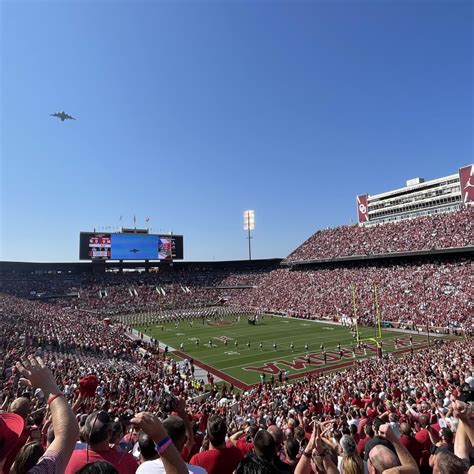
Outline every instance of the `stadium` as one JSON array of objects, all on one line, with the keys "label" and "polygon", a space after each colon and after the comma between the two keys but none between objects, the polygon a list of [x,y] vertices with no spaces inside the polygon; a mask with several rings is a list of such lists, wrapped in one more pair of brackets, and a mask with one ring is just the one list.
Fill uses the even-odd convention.
[{"label": "stadium", "polygon": [[[463,403],[473,399],[473,271],[474,164],[452,175],[431,181],[411,180],[406,187],[374,196],[362,195],[356,197],[358,224],[318,230],[283,259],[207,262],[184,262],[185,242],[183,235],[153,235],[146,229],[123,229],[119,232],[80,232],[80,263],[1,262],[0,268],[1,288],[2,386],[4,407],[33,396],[34,423],[47,434],[46,416],[41,408],[46,401],[21,384],[14,364],[26,354],[39,356],[51,370],[60,394],[83,416],[100,408],[116,420],[117,444],[122,440],[129,419],[140,411],[152,412],[168,418],[176,399],[187,399],[179,414],[195,430],[184,461],[196,463],[209,417],[219,414],[226,423],[229,449],[236,445],[239,460],[259,442],[249,435],[256,426],[277,433],[280,472],[293,472],[302,455],[292,451],[292,441],[297,440],[302,449],[311,442],[312,422],[318,420],[330,436],[323,437],[328,456],[337,463],[339,441],[343,438],[363,460],[369,454],[363,445],[387,422],[422,469],[427,467],[435,445],[451,442],[448,433],[458,428],[456,439],[463,439],[463,404],[448,409],[453,395]],[[432,437],[424,437],[428,426]],[[327,466],[319,472],[333,472]]]}]

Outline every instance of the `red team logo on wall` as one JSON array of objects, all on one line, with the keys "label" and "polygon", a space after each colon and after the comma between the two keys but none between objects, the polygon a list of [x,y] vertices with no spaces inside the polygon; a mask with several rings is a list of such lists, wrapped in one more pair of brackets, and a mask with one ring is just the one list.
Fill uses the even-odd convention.
[{"label": "red team logo on wall", "polygon": [[357,201],[358,221],[359,223],[366,222],[368,222],[369,218],[368,217],[368,196],[366,193],[365,195],[361,195],[357,196]]},{"label": "red team logo on wall", "polygon": [[459,173],[461,192],[462,203],[474,202],[474,165],[470,165],[459,169]]}]

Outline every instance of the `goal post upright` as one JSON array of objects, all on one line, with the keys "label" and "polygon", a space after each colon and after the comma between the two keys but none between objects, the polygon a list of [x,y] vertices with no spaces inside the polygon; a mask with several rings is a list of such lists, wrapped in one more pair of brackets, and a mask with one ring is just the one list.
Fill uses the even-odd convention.
[{"label": "goal post upright", "polygon": [[358,345],[360,342],[360,335],[359,330],[357,312],[356,297],[355,288],[353,284],[352,287],[352,292],[353,312],[353,317],[355,321],[356,334],[356,338]]},{"label": "goal post upright", "polygon": [[381,321],[379,304],[378,299],[378,290],[376,284],[374,284],[374,298],[376,314],[377,326],[377,333],[379,333],[375,336],[380,339],[381,339],[382,336],[381,331]]}]

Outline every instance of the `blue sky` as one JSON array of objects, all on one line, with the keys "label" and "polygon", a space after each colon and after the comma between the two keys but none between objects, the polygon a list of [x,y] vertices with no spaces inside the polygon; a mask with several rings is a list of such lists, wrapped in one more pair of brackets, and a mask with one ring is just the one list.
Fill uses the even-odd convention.
[{"label": "blue sky", "polygon": [[[238,259],[247,257],[247,244],[242,226],[242,210],[255,208],[256,220],[252,251],[255,258],[284,257],[317,229],[347,223],[356,218],[355,195],[366,192],[373,194],[404,185],[405,180],[419,175],[429,179],[453,173],[458,167],[472,162],[473,142],[472,3],[468,1],[366,1],[362,2],[184,1],[4,1],[0,3],[1,91],[1,181],[0,260],[49,261],[77,261],[80,231],[121,224],[133,225],[134,212],[140,225],[149,215],[151,228],[185,235],[185,257],[189,260]],[[64,110],[78,119],[62,123],[48,114]]]}]

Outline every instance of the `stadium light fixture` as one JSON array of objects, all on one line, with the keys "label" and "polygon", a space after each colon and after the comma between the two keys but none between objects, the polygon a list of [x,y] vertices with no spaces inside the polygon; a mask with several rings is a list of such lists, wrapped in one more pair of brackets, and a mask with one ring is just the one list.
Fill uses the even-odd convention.
[{"label": "stadium light fixture", "polygon": [[249,260],[251,260],[251,241],[252,237],[251,234],[251,230],[255,230],[255,214],[254,210],[245,210],[243,213],[243,228],[248,231],[248,237],[247,235],[248,243]]}]

